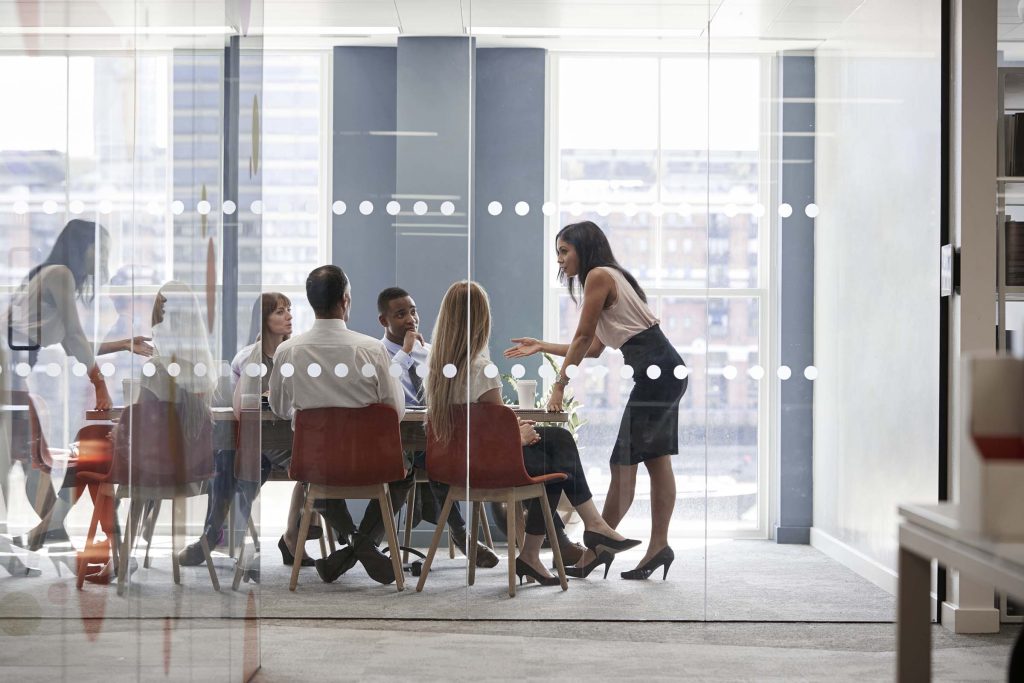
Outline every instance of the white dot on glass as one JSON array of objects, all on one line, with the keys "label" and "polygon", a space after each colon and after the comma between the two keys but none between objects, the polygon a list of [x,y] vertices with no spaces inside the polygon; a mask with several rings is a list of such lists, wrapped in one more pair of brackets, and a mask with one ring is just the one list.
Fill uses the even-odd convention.
[{"label": "white dot on glass", "polygon": [[632,366],[627,365],[623,365],[620,369],[620,377],[624,379],[632,378],[634,374],[634,370]]},{"label": "white dot on glass", "polygon": [[583,207],[581,203],[577,202],[571,204],[569,208],[570,214],[575,217],[577,217],[581,215],[583,211]]},{"label": "white dot on glass", "polygon": [[515,204],[514,210],[516,214],[520,216],[524,216],[528,214],[530,209],[529,207],[529,203],[525,201],[520,201]]},{"label": "white dot on glass", "polygon": [[651,208],[651,212],[655,217],[659,217],[665,214],[665,207],[660,203],[655,203]]},{"label": "white dot on glass", "polygon": [[723,376],[728,380],[734,380],[737,376],[737,368],[731,365],[724,367],[722,372]]},{"label": "white dot on glass", "polygon": [[370,363],[365,363],[361,368],[360,372],[364,377],[369,378],[373,377],[376,373],[374,366]]},{"label": "white dot on glass", "polygon": [[428,206],[426,202],[422,201],[416,201],[413,206],[413,211],[415,215],[419,215],[421,216],[426,214],[428,210]]},{"label": "white dot on glass", "polygon": [[211,209],[211,205],[209,201],[205,200],[200,200],[197,204],[197,212],[201,215],[208,215]]},{"label": "white dot on glass", "polygon": [[778,208],[778,215],[783,218],[787,218],[791,216],[793,212],[792,206],[787,203],[781,203]]},{"label": "white dot on glass", "polygon": [[208,370],[206,364],[199,362],[195,364],[193,371],[196,377],[205,377]]},{"label": "white dot on glass", "polygon": [[84,210],[84,203],[80,200],[75,199],[71,201],[69,205],[69,209],[71,213],[76,215],[81,214]]},{"label": "white dot on glass", "polygon": [[340,215],[344,214],[347,209],[346,202],[338,200],[333,202],[332,207],[332,212],[336,215]]},{"label": "white dot on glass", "polygon": [[550,216],[554,214],[555,210],[555,206],[553,202],[547,201],[542,204],[541,209],[542,213],[546,216]]},{"label": "white dot on glass", "polygon": [[484,375],[488,378],[494,378],[498,376],[498,370],[497,366],[490,362],[484,369]]},{"label": "white dot on glass", "polygon": [[142,370],[142,374],[147,377],[151,377],[155,375],[156,371],[156,368],[154,364],[150,362],[148,362],[143,365]]},{"label": "white dot on glass", "polygon": [[579,367],[575,364],[570,364],[565,368],[566,376],[570,379],[575,378],[579,373]]},{"label": "white dot on glass", "polygon": [[755,203],[752,208],[752,214],[756,217],[761,217],[765,215],[766,211],[765,206],[760,203]]},{"label": "white dot on glass", "polygon": [[338,363],[334,368],[334,372],[337,377],[342,378],[347,376],[349,371],[348,366],[344,363]]},{"label": "white dot on glass", "polygon": [[252,214],[257,215],[262,214],[263,208],[263,202],[260,200],[253,200],[250,205],[250,210]]},{"label": "white dot on glass", "polygon": [[106,215],[111,213],[113,206],[110,200],[105,199],[100,201],[97,208],[98,208],[99,213]]},{"label": "white dot on glass", "polygon": [[230,363],[222,360],[219,364],[219,375],[222,377],[229,377],[232,373],[232,369]]},{"label": "white dot on glass", "polygon": [[401,206],[399,202],[392,200],[387,203],[385,209],[388,214],[394,216],[398,214],[401,210]]},{"label": "white dot on glass", "polygon": [[681,203],[677,209],[678,214],[682,216],[690,216],[692,213],[692,206],[687,203]]},{"label": "white dot on glass", "polygon": [[359,210],[362,215],[368,215],[372,214],[374,207],[372,202],[368,200],[363,200],[359,206]]},{"label": "white dot on glass", "polygon": [[174,200],[171,205],[171,210],[174,215],[181,215],[184,210],[184,204],[179,200]]},{"label": "white dot on glass", "polygon": [[42,205],[43,212],[49,215],[56,213],[58,206],[55,200],[45,200]]},{"label": "white dot on glass", "polygon": [[31,370],[31,366],[25,362],[19,362],[15,368],[15,372],[18,376],[23,377],[27,377]]},{"label": "white dot on glass", "polygon": [[14,202],[13,207],[13,212],[18,215],[25,215],[28,211],[28,203],[24,201],[20,200]]},{"label": "white dot on glass", "polygon": [[415,372],[421,379],[427,377],[429,370],[426,364],[417,364],[415,368]]},{"label": "white dot on glass", "polygon": [[660,367],[652,364],[648,366],[646,370],[646,374],[650,379],[654,380],[658,379],[662,375],[662,371]]},{"label": "white dot on glass", "polygon": [[738,212],[738,210],[735,204],[727,204],[724,208],[724,213],[726,217],[732,218],[736,216]]},{"label": "white dot on glass", "polygon": [[784,381],[789,379],[792,374],[791,370],[788,366],[784,365],[779,367],[777,371],[777,375],[779,379]]},{"label": "white dot on glass", "polygon": [[61,368],[59,364],[52,362],[46,365],[46,374],[50,377],[58,377],[61,373]]},{"label": "white dot on glass", "polygon": [[116,370],[115,366],[111,362],[103,363],[100,369],[102,375],[108,378],[113,376]]},{"label": "white dot on glass", "polygon": [[234,201],[229,199],[223,202],[222,208],[222,212],[226,215],[232,215],[236,211],[237,207]]},{"label": "white dot on glass", "polygon": [[262,361],[259,365],[259,374],[261,378],[266,376],[269,371],[268,366],[264,363]]},{"label": "white dot on glass", "polygon": [[281,375],[286,378],[292,377],[294,373],[294,366],[290,363],[286,362],[281,365],[280,370]]},{"label": "white dot on glass", "polygon": [[814,203],[809,203],[805,208],[805,215],[810,218],[816,218],[819,214],[819,207]]},{"label": "white dot on glass", "polygon": [[322,367],[317,363],[310,363],[307,367],[306,371],[309,377],[314,378],[319,377],[322,372]]},{"label": "white dot on glass", "polygon": [[673,373],[676,378],[681,380],[687,377],[690,372],[689,368],[684,365],[677,365],[674,369]]},{"label": "white dot on glass", "polygon": [[457,367],[451,363],[446,363],[442,369],[442,373],[445,377],[450,379],[455,377],[457,373]]},{"label": "white dot on glass", "polygon": [[538,369],[538,376],[546,380],[554,380],[556,376],[555,372],[549,365],[545,364]]},{"label": "white dot on glass", "polygon": [[812,381],[816,380],[819,375],[818,370],[815,366],[811,365],[806,367],[804,371],[804,375],[807,380]]},{"label": "white dot on glass", "polygon": [[624,206],[622,210],[624,215],[628,217],[633,217],[637,215],[638,211],[637,205],[633,203],[629,203]]},{"label": "white dot on glass", "polygon": [[260,368],[258,364],[254,363],[250,363],[246,365],[244,370],[246,375],[251,378],[255,378],[260,376]]},{"label": "white dot on glass", "polygon": [[389,366],[389,373],[392,377],[396,378],[400,378],[403,372],[402,366],[397,363],[391,363]]},{"label": "white dot on glass", "polygon": [[608,216],[610,212],[610,208],[608,204],[601,202],[597,207],[597,211],[598,215],[604,217]]},{"label": "white dot on glass", "polygon": [[168,374],[172,377],[176,377],[180,375],[181,371],[181,367],[177,362],[172,362],[167,366],[167,370]]},{"label": "white dot on glass", "polygon": [[450,216],[454,213],[455,209],[454,204],[450,201],[444,201],[440,206],[440,210],[441,214],[446,216]]},{"label": "white dot on glass", "polygon": [[749,376],[756,381],[761,380],[764,376],[764,369],[759,365],[753,365],[748,371]]},{"label": "white dot on glass", "polygon": [[521,364],[517,363],[512,366],[511,371],[511,375],[516,379],[522,378],[525,374],[525,367]]},{"label": "white dot on glass", "polygon": [[502,204],[497,201],[493,201],[488,204],[488,211],[490,215],[495,216],[499,215],[502,211]]}]

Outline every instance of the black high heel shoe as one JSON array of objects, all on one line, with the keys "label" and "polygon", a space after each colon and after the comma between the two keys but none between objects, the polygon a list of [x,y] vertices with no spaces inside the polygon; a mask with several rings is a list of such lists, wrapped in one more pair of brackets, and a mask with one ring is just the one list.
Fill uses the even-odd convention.
[{"label": "black high heel shoe", "polygon": [[594,569],[603,564],[605,568],[604,571],[604,578],[606,579],[612,562],[615,556],[610,552],[606,550],[598,554],[592,561],[581,567],[566,567],[565,572],[567,576],[575,578],[587,578]]},{"label": "black high heel shoe", "polygon": [[[285,543],[284,536],[279,539],[278,547],[282,555],[283,564],[287,566],[292,566],[294,563],[294,556]],[[302,567],[314,566],[314,560],[309,556],[304,554],[301,565]]]},{"label": "black high heel shoe", "polygon": [[542,586],[554,586],[560,584],[560,579],[556,576],[545,576],[543,575],[521,559],[517,557],[515,571],[521,586],[523,582],[523,576],[528,576]]},{"label": "black high heel shoe", "polygon": [[612,553],[624,551],[640,545],[642,541],[635,539],[624,539],[620,541],[592,531],[584,531],[583,538],[584,546],[598,554],[602,548]]},{"label": "black high heel shoe", "polygon": [[621,578],[629,580],[646,580],[659,566],[664,566],[663,577],[665,581],[669,569],[674,560],[674,553],[671,547],[667,546],[642,565],[632,570],[621,572]]}]

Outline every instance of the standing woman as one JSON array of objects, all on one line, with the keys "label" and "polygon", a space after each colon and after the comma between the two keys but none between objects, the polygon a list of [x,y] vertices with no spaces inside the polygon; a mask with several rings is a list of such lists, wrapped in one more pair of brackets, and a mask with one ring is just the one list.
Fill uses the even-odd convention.
[{"label": "standing woman", "polygon": [[[611,480],[602,515],[609,526],[616,529],[633,502],[638,464],[644,463],[651,480],[651,539],[644,557],[635,569],[620,573],[624,579],[645,579],[662,566],[664,579],[675,555],[668,543],[668,530],[676,499],[676,486],[670,456],[678,453],[679,402],[687,387],[687,380],[678,376],[677,369],[684,361],[660,329],[659,322],[648,307],[645,293],[633,276],[616,261],[606,236],[596,224],[586,221],[565,226],[556,236],[556,250],[560,279],[566,283],[571,297],[577,302],[577,290],[582,290],[582,307],[578,326],[571,342],[567,346],[524,337],[511,340],[517,345],[505,351],[505,357],[516,358],[544,352],[565,357],[546,409],[557,412],[563,408],[564,388],[569,384],[568,367],[578,366],[585,357],[598,357],[605,348],[621,349],[626,364],[633,368],[635,385],[630,394],[610,458]],[[587,564],[603,546],[590,548],[580,564]]]}]

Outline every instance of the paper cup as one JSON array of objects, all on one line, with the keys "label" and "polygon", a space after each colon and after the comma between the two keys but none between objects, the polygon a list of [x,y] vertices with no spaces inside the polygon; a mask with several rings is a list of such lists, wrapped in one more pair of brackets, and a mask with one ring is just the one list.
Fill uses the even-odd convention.
[{"label": "paper cup", "polygon": [[518,397],[518,403],[520,408],[531,409],[535,407],[535,398],[537,387],[537,380],[527,380],[519,379],[516,385]]}]

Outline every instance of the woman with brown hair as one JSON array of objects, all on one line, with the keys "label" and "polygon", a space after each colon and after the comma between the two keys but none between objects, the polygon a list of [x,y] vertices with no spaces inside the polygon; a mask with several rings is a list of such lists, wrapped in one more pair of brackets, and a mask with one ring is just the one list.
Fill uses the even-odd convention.
[{"label": "woman with brown hair", "polygon": [[[443,299],[433,335],[426,394],[429,426],[439,441],[446,442],[453,435],[450,406],[472,402],[502,404],[501,381],[496,368],[489,360],[490,310],[487,294],[477,283],[464,281],[452,284]],[[639,544],[620,536],[603,520],[593,502],[575,442],[565,429],[557,427],[538,427],[531,421],[520,420],[520,435],[526,471],[533,476],[555,472],[566,473],[567,479],[546,484],[548,499],[553,510],[563,492],[582,518],[587,534],[594,534],[613,543]],[[516,575],[530,577],[544,585],[558,585],[559,581],[548,572],[538,556],[546,532],[541,504],[535,499],[528,502],[525,545],[516,561]],[[601,552],[584,568],[570,575],[585,576],[598,566],[604,565],[606,575],[613,558],[613,553]]]}]

